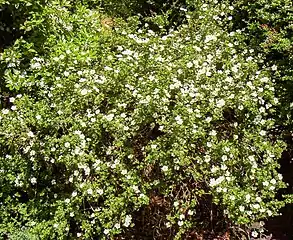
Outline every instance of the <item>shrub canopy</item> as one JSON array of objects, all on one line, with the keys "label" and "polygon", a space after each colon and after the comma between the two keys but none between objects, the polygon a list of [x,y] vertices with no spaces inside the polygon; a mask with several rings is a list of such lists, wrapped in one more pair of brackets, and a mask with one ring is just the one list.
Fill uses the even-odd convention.
[{"label": "shrub canopy", "polygon": [[101,10],[87,8],[77,3],[74,10],[53,2],[43,6],[39,16],[42,21],[28,21],[23,28],[31,34],[19,39],[1,54],[1,61],[4,77],[5,100],[0,113],[0,178],[2,189],[0,196],[0,234],[11,234],[22,229],[43,239],[83,238],[90,239],[97,237],[104,239],[127,231],[134,226],[135,214],[157,197],[163,197],[167,203],[166,213],[162,218],[160,227],[173,229],[174,237],[180,239],[183,234],[204,224],[201,220],[200,201],[209,195],[219,207],[229,224],[247,224],[276,214],[284,202],[276,200],[276,192],[285,186],[278,171],[278,160],[285,144],[274,135],[275,122],[274,118],[279,102],[275,95],[275,83],[272,77],[277,69],[273,66],[263,66],[263,56],[245,45],[242,40],[242,28],[232,32],[224,31],[219,23],[231,20],[228,13],[222,12],[226,5],[198,4],[196,11],[185,13],[185,9],[181,10],[188,20],[176,30],[161,28],[156,32],[140,22],[138,17],[130,17],[126,20],[105,15]]}]

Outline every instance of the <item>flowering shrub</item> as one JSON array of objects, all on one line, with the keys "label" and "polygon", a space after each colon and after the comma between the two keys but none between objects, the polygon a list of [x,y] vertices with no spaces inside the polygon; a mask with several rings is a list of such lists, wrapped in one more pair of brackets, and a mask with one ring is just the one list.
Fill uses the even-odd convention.
[{"label": "flowering shrub", "polygon": [[175,229],[174,238],[181,239],[182,234],[199,226],[199,199],[206,195],[211,195],[214,203],[218,204],[231,224],[247,224],[276,214],[284,202],[275,198],[276,192],[285,186],[278,171],[278,159],[285,144],[272,134],[275,123],[273,116],[279,103],[275,95],[275,83],[270,77],[271,69],[257,66],[263,59],[240,42],[242,30],[228,33],[222,30],[217,23],[222,18],[229,21],[229,17],[218,8],[205,4],[199,4],[196,12],[187,14],[188,22],[177,30],[154,32],[145,26],[138,29],[139,21],[135,16],[125,22],[117,18],[114,26],[108,27],[101,23],[106,17],[99,11],[78,6],[73,13],[66,8],[55,5],[44,7],[42,14],[46,17],[43,33],[46,38],[38,47],[23,39],[18,40],[0,56],[5,70],[5,84],[10,93],[2,103],[0,133],[0,175],[2,190],[0,194],[0,233],[8,235],[21,230],[37,236],[41,239],[62,239],[66,236],[73,239],[111,238],[134,227],[134,214],[149,203],[154,192],[168,199],[170,207],[162,223],[166,228]]}]

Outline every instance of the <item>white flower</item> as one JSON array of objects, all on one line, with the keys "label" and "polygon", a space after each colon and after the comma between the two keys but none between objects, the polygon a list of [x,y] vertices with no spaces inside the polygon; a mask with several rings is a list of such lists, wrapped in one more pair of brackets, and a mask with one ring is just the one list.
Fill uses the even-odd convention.
[{"label": "white flower", "polygon": [[265,82],[264,83],[269,81],[269,78],[268,77],[264,77],[260,79],[261,82]]},{"label": "white flower", "polygon": [[66,200],[65,198],[65,203],[68,204],[70,203],[70,199],[68,197]]},{"label": "white flower", "polygon": [[126,215],[125,220],[123,225],[126,227],[129,227],[131,223],[132,219],[133,218],[129,215]]},{"label": "white flower", "polygon": [[264,107],[260,107],[259,110],[260,113],[264,113],[266,111]]},{"label": "white flower", "polygon": [[121,172],[121,174],[126,175],[127,174],[127,170],[125,169],[124,168]]},{"label": "white flower", "polygon": [[220,108],[224,106],[225,104],[225,100],[221,99],[217,101],[216,104],[218,108]]},{"label": "white flower", "polygon": [[121,227],[119,223],[117,223],[113,226],[117,229],[121,229],[119,228]]},{"label": "white flower", "polygon": [[259,223],[262,228],[265,224],[265,222],[264,221],[260,221]]},{"label": "white flower", "polygon": [[241,212],[244,212],[245,209],[244,206],[240,206],[239,209]]},{"label": "white flower", "polygon": [[138,187],[139,186],[134,185],[133,187],[132,185],[132,189],[136,192],[134,193],[139,193],[140,191]]},{"label": "white flower", "polygon": [[226,169],[227,171],[227,167],[224,163],[222,166],[221,164],[221,170],[225,171]]},{"label": "white flower", "polygon": [[252,235],[251,233],[252,237],[256,238],[257,236],[258,238],[258,233],[256,231],[252,231]]},{"label": "white flower", "polygon": [[218,133],[214,130],[212,130],[209,134],[209,135],[214,136],[218,135],[216,134]]},{"label": "white flower", "polygon": [[145,194],[141,193],[139,196],[139,198],[145,198],[147,196]]},{"label": "white flower", "polygon": [[74,215],[74,212],[70,212],[70,217],[74,217],[75,213]]},{"label": "white flower", "polygon": [[156,144],[152,144],[151,147],[152,149],[156,149],[157,147],[157,145]]},{"label": "white flower", "polygon": [[204,120],[209,123],[210,121],[211,123],[212,118],[210,117],[208,117]]},{"label": "white flower", "polygon": [[77,237],[81,237],[83,235],[81,233],[77,233]]},{"label": "white flower", "polygon": [[110,114],[104,117],[107,119],[105,120],[112,121],[114,117],[114,114]]},{"label": "white flower", "polygon": [[98,189],[97,192],[100,196],[101,195],[104,193],[103,189]]},{"label": "white flower", "polygon": [[164,41],[167,40],[168,37],[167,36],[163,36],[161,39]]},{"label": "white flower", "polygon": [[258,88],[259,93],[260,92],[263,92],[263,88]]},{"label": "white flower", "polygon": [[267,132],[263,130],[262,129],[259,133],[259,135],[264,136],[268,133]]},{"label": "white flower", "polygon": [[185,223],[183,221],[178,221],[178,226],[181,226]]},{"label": "white flower", "polygon": [[238,66],[236,65],[232,67],[232,71],[235,73],[239,72],[238,71]]},{"label": "white flower", "polygon": [[246,60],[248,61],[252,61],[253,59],[250,55]]},{"label": "white flower", "polygon": [[275,179],[271,179],[270,183],[274,185],[276,184],[276,180]]},{"label": "white flower", "polygon": [[202,51],[200,47],[196,46],[193,47],[196,51],[201,52]]},{"label": "white flower", "polygon": [[175,206],[173,207],[178,207],[179,206],[179,202],[177,201],[176,202],[175,201],[173,205]]},{"label": "white flower", "polygon": [[71,74],[69,72],[65,71],[64,74],[65,77],[67,77]]},{"label": "white flower", "polygon": [[132,55],[133,53],[134,52],[130,50],[126,50],[121,53],[124,55]]},{"label": "white flower", "polygon": [[[275,98],[273,99],[275,104],[277,104],[279,102],[278,98]],[[267,103],[267,105],[268,105],[268,104]]]},{"label": "white flower", "polygon": [[93,190],[92,189],[88,189],[87,192],[90,196],[91,195],[93,194]]},{"label": "white flower", "polygon": [[30,179],[30,180],[33,185],[37,183],[37,179],[34,177]]},{"label": "white flower", "polygon": [[225,178],[224,176],[220,176],[219,178],[215,179],[214,178],[210,179],[210,186],[213,187],[220,184]]},{"label": "white flower", "polygon": [[72,193],[72,197],[73,197],[77,196],[77,192],[75,191],[73,192]]},{"label": "white flower", "polygon": [[86,167],[84,168],[85,174],[86,175],[88,176],[90,173],[90,168],[89,167]]},{"label": "white flower", "polygon": [[266,210],[264,208],[260,208],[259,211],[260,213],[264,213]]},{"label": "white flower", "polygon": [[168,171],[168,166],[164,166],[160,169],[163,169],[161,170],[165,172]]},{"label": "white flower", "polygon": [[205,43],[209,43],[207,42],[215,40],[218,38],[216,36],[212,35],[207,35],[205,39]]},{"label": "white flower", "polygon": [[86,89],[82,89],[81,92],[82,95],[86,95],[88,92],[88,90]]},{"label": "white flower", "polygon": [[194,211],[190,210],[189,209],[187,214],[189,215],[193,215],[194,213]]},{"label": "white flower", "polygon": [[261,198],[260,197],[256,197],[256,201],[259,202],[261,202]]},{"label": "white flower", "polygon": [[230,198],[230,200],[234,201],[236,199],[234,195],[231,195]]},{"label": "white flower", "polygon": [[68,142],[67,142],[63,145],[67,148],[71,147],[70,146],[70,143]]},{"label": "white flower", "polygon": [[204,157],[204,161],[207,163],[210,162],[211,158],[209,155],[207,155]]},{"label": "white flower", "polygon": [[27,136],[30,137],[34,137],[35,136],[33,132],[31,131],[27,133]]},{"label": "white flower", "polygon": [[206,76],[210,77],[212,74],[211,72],[207,71],[206,74]]},{"label": "white flower", "polygon": [[7,109],[3,109],[2,112],[4,114],[8,114],[9,112],[9,110]]},{"label": "white flower", "polygon": [[271,67],[273,71],[276,71],[277,70],[277,66],[275,65],[274,65]]},{"label": "white flower", "polygon": [[217,171],[218,171],[218,167],[214,166],[211,168],[211,172],[214,173]]},{"label": "white flower", "polygon": [[268,216],[272,216],[272,211],[271,210],[267,210],[267,212]]},{"label": "white flower", "polygon": [[38,114],[36,117],[37,120],[40,120],[41,118],[40,114],[39,116]]},{"label": "white flower", "polygon": [[246,202],[250,202],[250,200],[251,196],[248,194],[245,196]]},{"label": "white flower", "polygon": [[56,223],[52,226],[55,228],[56,228],[60,225]]},{"label": "white flower", "polygon": [[268,183],[270,182],[267,181],[263,182],[264,187],[265,186],[268,186],[270,184]]},{"label": "white flower", "polygon": [[14,97],[10,97],[9,100],[12,104],[15,100],[15,98]]},{"label": "white flower", "polygon": [[37,62],[35,64],[34,62],[31,66],[32,69],[40,69],[41,68],[41,64]]},{"label": "white flower", "polygon": [[258,209],[260,208],[260,205],[258,204],[253,204],[253,206],[252,204],[253,208]]},{"label": "white flower", "polygon": [[29,224],[31,224],[31,226],[37,225],[35,224],[37,223],[33,221]]},{"label": "white flower", "polygon": [[194,65],[193,64],[192,62],[188,62],[187,65],[188,68],[190,68]]},{"label": "white flower", "polygon": [[105,235],[108,235],[110,231],[109,229],[105,229],[104,232]]},{"label": "white flower", "polygon": [[224,161],[225,161],[229,158],[225,155],[224,155],[220,158]]},{"label": "white flower", "polygon": [[176,116],[175,118],[176,122],[180,125],[184,122],[183,121],[181,117],[182,116]]}]

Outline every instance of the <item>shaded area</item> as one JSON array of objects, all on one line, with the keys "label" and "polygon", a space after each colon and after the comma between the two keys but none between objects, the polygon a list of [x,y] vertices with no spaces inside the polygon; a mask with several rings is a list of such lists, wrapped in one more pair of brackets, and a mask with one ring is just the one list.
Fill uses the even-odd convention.
[{"label": "shaded area", "polygon": [[[150,194],[150,204],[134,214],[133,218],[135,226],[126,230],[126,231],[114,239],[117,240],[129,239],[138,240],[172,240],[179,231],[179,227],[176,223],[168,227],[168,222],[167,215],[171,213],[174,201],[174,197],[167,197],[162,194],[159,189],[154,189]],[[187,215],[188,208],[181,208],[182,213],[187,218],[195,223],[196,223],[193,228],[181,235],[180,239],[185,240],[226,240],[230,239],[229,230],[228,232],[229,227],[227,219],[223,218],[223,209],[212,203],[212,196],[207,194],[197,198],[198,204],[197,208],[193,215]],[[186,179],[182,184],[177,186],[173,191],[180,200],[185,200],[185,202],[189,202],[193,196],[192,192],[186,195],[186,192],[198,188],[208,190],[204,183],[197,183],[191,179]]]},{"label": "shaded area", "polygon": [[[289,204],[281,210],[282,215],[269,219],[266,223],[266,230],[273,235],[273,239],[284,240],[289,240],[293,239],[293,204]],[[284,176],[284,181],[289,184],[288,188],[283,190],[279,195],[286,194],[293,194],[293,159],[292,161],[293,153],[293,141],[291,136],[287,137],[288,149],[284,151],[280,162],[281,165],[280,172]]]},{"label": "shaded area", "polygon": [[17,22],[20,22],[19,19],[14,19],[19,17],[14,15],[10,7],[3,5],[5,6],[0,6],[0,52],[2,52],[4,48],[5,48],[12,45],[15,40],[21,36],[21,31],[15,26]]}]

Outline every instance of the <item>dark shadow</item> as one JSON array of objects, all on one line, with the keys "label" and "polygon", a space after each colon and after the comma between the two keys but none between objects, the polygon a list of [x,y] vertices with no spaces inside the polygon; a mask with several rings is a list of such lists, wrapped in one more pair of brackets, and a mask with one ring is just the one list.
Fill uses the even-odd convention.
[{"label": "dark shadow", "polygon": [[[284,240],[293,240],[293,204],[288,204],[287,206],[281,209],[281,216],[274,217],[270,219],[266,222],[266,228],[268,231],[268,233],[273,235],[273,239]],[[287,140],[288,146],[287,150],[283,152],[282,157],[280,161],[281,166],[280,171],[284,178],[284,181],[290,185],[285,189],[280,192],[279,195],[286,194],[293,194],[293,159],[292,161],[293,153],[293,143],[292,136],[288,136]]]}]

